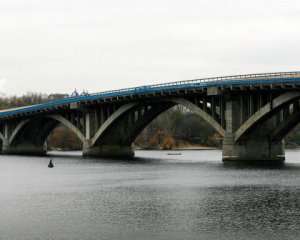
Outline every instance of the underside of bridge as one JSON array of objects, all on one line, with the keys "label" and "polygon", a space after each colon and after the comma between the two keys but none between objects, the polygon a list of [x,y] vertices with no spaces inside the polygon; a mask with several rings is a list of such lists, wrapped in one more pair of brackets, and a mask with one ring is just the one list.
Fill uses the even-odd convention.
[{"label": "underside of bridge", "polygon": [[284,137],[300,122],[299,113],[299,92],[276,93],[274,94],[261,92],[256,96],[246,94],[240,95],[231,95],[226,102],[226,133],[223,140],[223,161],[240,160],[255,160],[260,161],[264,160],[285,161],[285,150]]},{"label": "underside of bridge", "polygon": [[120,102],[116,101],[107,103],[75,103],[61,109],[29,116],[8,119],[0,123],[0,134],[2,153],[7,154],[23,154],[38,155],[47,153],[46,139],[53,129],[60,123],[72,130],[83,141],[83,155],[87,156],[110,157],[131,157],[135,155],[132,144],[135,139],[144,128],[159,115],[173,106],[179,104],[193,111],[206,121],[223,137],[223,161],[250,160],[283,161],[285,157],[284,138],[300,121],[300,109],[299,105],[300,91],[284,91],[280,89],[275,91],[258,87],[250,89],[226,89],[222,91],[218,88],[211,88],[200,91],[193,90],[189,92],[185,90],[161,95],[129,100]]},{"label": "underside of bridge", "polygon": [[138,104],[133,104],[122,106],[109,117],[94,134],[92,138],[84,142],[83,149],[83,155],[88,156],[96,156],[119,157],[130,157],[134,156],[134,152],[132,144],[135,139],[142,130],[154,119],[160,114],[174,105],[173,103],[167,102],[162,103]]}]

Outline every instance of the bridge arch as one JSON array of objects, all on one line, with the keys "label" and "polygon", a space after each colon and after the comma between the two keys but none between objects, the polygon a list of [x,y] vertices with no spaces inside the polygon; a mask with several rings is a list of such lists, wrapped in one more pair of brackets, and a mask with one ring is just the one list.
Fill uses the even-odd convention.
[{"label": "bridge arch", "polygon": [[161,104],[151,111],[138,122],[135,125],[130,131],[127,137],[124,141],[125,144],[131,144],[135,139],[142,131],[145,127],[149,125],[155,118],[167,110],[176,105],[180,105],[185,107],[201,117],[204,120],[213,128],[223,137],[225,135],[225,131],[221,126],[211,115],[204,111],[193,103],[183,98],[174,98],[163,104]]},{"label": "bridge arch", "polygon": [[49,118],[53,119],[57,121],[69,129],[74,133],[76,134],[79,139],[83,142],[87,141],[86,140],[86,139],[83,134],[79,131],[79,129],[74,126],[70,121],[63,117],[59,115],[49,115]]},{"label": "bridge arch", "polygon": [[170,100],[173,101],[171,102],[178,104],[179,104],[189,109],[198,115],[204,120],[212,127],[222,136],[225,136],[225,129],[209,114],[203,110],[193,103],[183,98],[175,98]]},{"label": "bridge arch", "polygon": [[300,122],[300,106],[298,101],[296,105],[296,106],[290,114],[278,124],[277,125],[270,133],[270,140],[273,142],[280,141],[286,137],[286,135],[290,133]]},{"label": "bridge arch", "polygon": [[[166,98],[154,101],[128,103],[119,107],[113,112],[108,117],[94,133],[90,137],[86,130],[81,129],[76,122],[78,119],[74,122],[59,114],[49,114],[30,119],[30,117],[19,122],[14,128],[8,139],[3,138],[5,141],[4,151],[9,152],[25,153],[26,151],[39,153],[46,152],[45,143],[48,136],[59,123],[63,125],[75,133],[82,142],[85,148],[97,147],[105,145],[124,146],[130,148],[135,139],[146,126],[162,113],[173,106],[179,104],[189,109],[197,114],[212,126],[218,132],[224,137],[225,131],[215,119],[211,115],[200,108],[195,104],[188,100],[183,98]],[[85,121],[86,115],[79,119]]]},{"label": "bridge arch", "polygon": [[122,106],[111,115],[101,126],[94,135],[91,140],[91,144],[94,145],[98,140],[108,129],[112,127],[112,125],[116,123],[123,115],[132,110],[140,104],[134,103],[130,103],[123,106]]},{"label": "bridge arch", "polygon": [[[94,152],[102,151],[103,148],[108,149],[112,149],[114,151],[121,146],[131,152],[131,146],[136,137],[142,132],[142,130],[158,116],[172,107],[179,104],[189,109],[198,115],[213,127],[221,136],[225,136],[225,131],[221,126],[211,115],[200,108],[195,104],[183,98],[167,98],[162,100],[149,102],[147,104],[143,103],[130,103],[121,107],[108,118],[98,130],[92,138],[89,145],[84,147],[84,153],[87,152],[89,156],[92,151],[86,150],[90,148],[98,148]],[[106,152],[102,155],[113,155],[115,152],[109,153]]]},{"label": "bridge arch", "polygon": [[4,139],[2,149],[4,153],[21,154],[43,154],[47,152],[46,140],[49,135],[57,126],[60,123],[75,133],[82,142],[86,141],[82,133],[69,121],[63,117],[59,115],[55,114],[56,115],[46,115],[42,117],[31,119],[26,119],[19,122],[14,129],[10,135],[8,139]]},{"label": "bridge arch", "polygon": [[55,121],[45,117],[42,118],[40,118],[28,119],[20,121],[11,134],[7,140],[8,144],[12,146],[17,145],[25,141],[34,143],[38,145],[43,144],[43,140],[48,133],[59,123]]},{"label": "bridge arch", "polygon": [[5,138],[3,134],[1,132],[0,135],[0,141],[4,142],[5,140]]},{"label": "bridge arch", "polygon": [[[296,101],[299,101],[300,97],[300,92],[288,92],[279,96],[268,103],[261,108],[239,127],[234,134],[234,138],[235,142],[243,141],[247,139],[252,133],[258,129],[258,125],[263,126],[269,124],[276,124],[274,122],[276,117],[283,109],[288,108],[290,104]],[[282,138],[280,140],[293,128],[287,126],[295,126],[298,120],[292,119],[291,120],[281,124],[281,127],[278,127],[272,134],[271,140]],[[270,131],[266,131],[267,138],[270,138]],[[270,122],[273,117],[273,123]]]},{"label": "bridge arch", "polygon": [[79,139],[84,142],[85,138],[81,132],[69,121],[63,117],[59,115],[48,115],[44,117],[36,119],[30,119],[22,120],[16,127],[11,135],[9,139],[9,144],[14,144],[20,140],[19,138],[29,133],[25,133],[34,129],[38,130],[37,131],[35,137],[36,143],[43,144],[46,140],[46,139],[56,126],[60,123],[69,129],[77,135]]},{"label": "bridge arch", "polygon": [[20,132],[25,125],[31,120],[28,119],[24,119],[26,120],[23,120],[18,124],[9,138],[9,143],[13,142],[17,135],[19,135]]},{"label": "bridge arch", "polygon": [[161,114],[169,109],[175,105],[176,104],[169,102],[171,103],[167,103],[161,104],[159,105],[154,108],[150,109],[147,114],[146,114],[135,123],[132,127],[127,133],[126,137],[123,140],[123,144],[128,145],[132,144],[136,138],[151,122]]}]

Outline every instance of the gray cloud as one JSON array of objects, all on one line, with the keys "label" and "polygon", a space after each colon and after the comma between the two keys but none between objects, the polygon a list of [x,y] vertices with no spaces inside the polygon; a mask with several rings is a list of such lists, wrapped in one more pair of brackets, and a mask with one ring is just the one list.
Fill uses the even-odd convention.
[{"label": "gray cloud", "polygon": [[71,92],[74,88],[87,89],[91,92],[117,88],[194,78],[256,72],[300,70],[299,48],[300,33],[298,27],[300,20],[300,2],[295,0],[267,0],[263,1],[253,0],[212,0],[208,1],[190,0],[181,1],[161,0],[144,1],[138,0],[58,0],[49,1],[43,0],[1,0],[0,5],[0,78],[8,79],[5,88],[6,94],[21,94],[27,91],[52,92]]}]

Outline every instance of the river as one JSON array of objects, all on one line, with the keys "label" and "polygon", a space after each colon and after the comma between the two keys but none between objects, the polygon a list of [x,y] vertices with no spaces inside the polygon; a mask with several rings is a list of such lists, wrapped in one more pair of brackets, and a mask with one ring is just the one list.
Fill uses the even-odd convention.
[{"label": "river", "polygon": [[[59,240],[70,239],[84,240],[89,239],[156,239],[184,240],[193,239],[279,239],[299,239],[300,233],[300,150],[287,151],[285,164],[278,166],[265,166],[226,164],[221,163],[221,152],[216,150],[208,151],[181,151],[182,155],[169,155],[164,151],[137,151],[135,160],[118,160],[82,158],[78,152],[61,153],[53,152],[44,157],[12,156],[0,155],[0,240],[27,239],[55,239]],[[55,167],[51,169],[46,166],[52,157]]]}]

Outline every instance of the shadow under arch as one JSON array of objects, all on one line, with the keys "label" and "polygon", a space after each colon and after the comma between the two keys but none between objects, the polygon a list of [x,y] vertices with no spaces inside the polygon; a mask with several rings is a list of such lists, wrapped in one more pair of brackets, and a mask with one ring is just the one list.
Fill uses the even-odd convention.
[{"label": "shadow under arch", "polygon": [[[130,147],[133,142],[138,135],[156,118],[164,112],[176,105],[181,105],[198,115],[220,134],[221,136],[225,136],[225,130],[221,126],[211,115],[200,108],[190,101],[183,98],[168,98],[155,102],[151,102],[147,104],[152,107],[150,108],[144,104],[136,104],[129,107],[123,113],[118,115],[115,119],[110,119],[106,121],[111,124],[105,124],[108,126],[100,133],[98,132],[93,139],[92,144],[94,146],[108,145],[111,144],[125,146]],[[139,118],[134,123],[128,124],[128,120],[136,112],[143,112],[144,114]],[[148,109],[145,112],[145,106]]]},{"label": "shadow under arch", "polygon": [[26,153],[26,152],[35,154],[36,151],[39,154],[43,154],[47,152],[46,139],[55,128],[60,124],[64,126],[69,129],[76,134],[81,141],[85,141],[83,134],[71,123],[66,119],[61,116],[57,115],[47,115],[42,117],[31,119],[27,119],[20,122],[15,128],[7,142],[7,144],[4,149],[5,152],[10,153],[10,152],[17,153]]},{"label": "shadow under arch", "polygon": [[289,92],[281,95],[271,101],[261,108],[248,119],[243,125],[239,127],[234,134],[234,137],[236,142],[245,140],[254,132],[258,129],[257,126],[261,126],[267,124],[271,118],[275,117],[278,112],[279,111],[294,101],[299,101],[300,97],[300,93],[298,92]]}]

